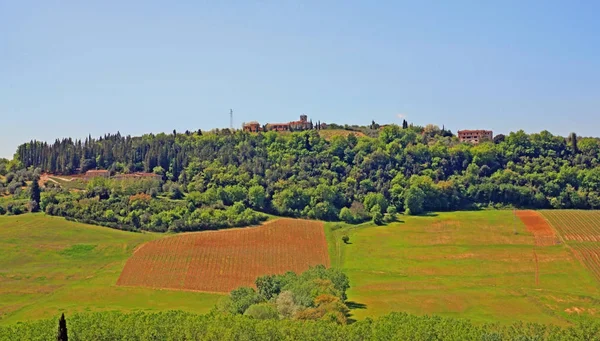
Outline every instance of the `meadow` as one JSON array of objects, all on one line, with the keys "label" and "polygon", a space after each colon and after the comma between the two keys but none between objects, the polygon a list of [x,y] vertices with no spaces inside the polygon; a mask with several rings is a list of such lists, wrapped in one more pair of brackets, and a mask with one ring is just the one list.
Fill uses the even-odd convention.
[{"label": "meadow", "polygon": [[27,214],[18,216],[0,216],[0,324],[56,316],[65,311],[72,313],[112,310],[127,311],[160,311],[174,308],[197,313],[207,313],[220,297],[220,295],[115,286],[127,259],[140,244],[160,238],[162,234],[132,233],[67,221],[62,218],[47,216],[43,214]]},{"label": "meadow", "polygon": [[[534,237],[511,211],[484,211],[442,213],[413,217],[400,216],[401,221],[382,226],[365,225],[353,226],[331,223],[326,225],[332,266],[339,267],[348,274],[351,284],[348,294],[355,318],[376,317],[392,311],[401,311],[420,315],[430,314],[471,319],[475,321],[509,323],[516,320],[564,325],[575,319],[577,314],[594,314],[600,298],[600,288],[596,279],[575,257],[566,245],[536,246]],[[349,244],[342,243],[342,235],[349,235]]]},{"label": "meadow", "polygon": [[[349,277],[351,286],[347,293],[353,319],[361,320],[367,317],[378,317],[394,311],[423,315],[428,314],[471,319],[476,323],[493,322],[509,324],[518,320],[563,325],[569,324],[580,315],[594,315],[600,300],[600,286],[598,280],[571,248],[585,242],[573,241],[536,245],[535,237],[512,211],[489,210],[465,212],[436,213],[425,216],[399,216],[399,221],[380,226],[369,223],[354,225],[327,222],[324,227],[331,266],[341,268]],[[0,216],[0,324],[47,318],[66,312],[124,311],[153,312],[177,309],[195,313],[207,313],[223,294],[116,285],[128,259],[135,261],[142,244],[161,245],[170,239],[186,239],[190,236],[227,235],[240,231],[261,231],[264,227],[176,235],[127,232],[72,222],[41,214]],[[304,240],[293,238],[274,248],[277,253],[300,242],[304,247],[295,251],[299,262],[307,257],[307,252],[323,252],[322,248],[306,247],[311,238]],[[199,238],[197,243],[214,242],[221,250],[210,257],[199,259],[213,264],[213,272],[222,273],[215,264],[227,249],[227,243],[209,238]],[[253,250],[267,252],[264,245],[246,236],[240,240],[244,252],[236,251],[241,260]],[[552,211],[555,228],[562,239],[566,234],[555,226],[567,211]],[[197,276],[199,280],[215,280],[218,276]],[[257,260],[252,265],[265,267],[269,262]],[[595,227],[588,223],[589,234],[594,235]],[[344,234],[350,238],[348,244],[341,241]]]}]

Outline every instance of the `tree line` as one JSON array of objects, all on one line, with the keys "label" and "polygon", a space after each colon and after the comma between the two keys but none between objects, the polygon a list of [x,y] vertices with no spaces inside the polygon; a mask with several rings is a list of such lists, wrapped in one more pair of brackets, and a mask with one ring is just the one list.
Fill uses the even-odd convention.
[{"label": "tree line", "polygon": [[173,311],[153,313],[149,312],[138,312],[126,313],[113,311],[109,312],[84,313],[68,316],[57,332],[57,324],[56,319],[29,321],[11,325],[0,326],[0,340],[68,340],[74,341],[87,340],[106,341],[125,340],[294,340],[353,341],[374,340],[381,341],[404,340],[445,340],[449,341],[516,340],[564,341],[597,340],[600,336],[600,321],[588,318],[582,318],[571,326],[561,327],[532,323],[517,322],[511,325],[489,324],[477,324],[467,320],[434,316],[419,316],[403,313],[391,313],[375,319],[367,319],[346,325],[342,325],[325,320],[296,320],[260,319],[248,316],[217,313],[201,315],[180,311]]},{"label": "tree line", "polygon": [[421,127],[389,125],[379,129],[376,137],[336,136],[326,141],[315,130],[282,134],[274,132],[258,133],[235,132],[152,134],[137,137],[109,135],[96,139],[90,137],[82,141],[63,139],[51,144],[34,141],[19,146],[10,170],[38,168],[42,172],[69,174],[94,169],[107,169],[113,172],[123,173],[138,171],[153,172],[162,176],[164,186],[179,188],[182,196],[207,207],[232,205],[237,202],[253,210],[285,216],[357,222],[373,219],[380,223],[397,212],[417,214],[427,211],[442,211],[482,207],[555,208],[600,209],[600,142],[594,138],[580,138],[573,134],[566,138],[554,135],[546,131],[529,135],[520,130],[476,145],[459,142],[449,131],[433,126]]}]

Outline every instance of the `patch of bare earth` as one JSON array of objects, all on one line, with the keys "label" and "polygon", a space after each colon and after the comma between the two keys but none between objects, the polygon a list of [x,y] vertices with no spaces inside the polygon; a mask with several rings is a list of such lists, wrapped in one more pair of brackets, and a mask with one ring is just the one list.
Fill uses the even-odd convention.
[{"label": "patch of bare earth", "polygon": [[299,273],[319,264],[329,266],[329,259],[323,224],[321,222],[295,219],[279,219],[259,227],[255,227],[208,232],[187,233],[146,243],[130,257],[118,280],[117,285],[214,292],[228,292],[240,286],[253,286],[256,278],[263,275],[284,273],[288,271]]},{"label": "patch of bare earth", "polygon": [[557,239],[556,235],[551,227],[548,223],[538,212],[530,210],[525,210],[521,211],[517,211],[516,214],[519,219],[525,224],[528,231],[534,235],[535,241],[536,246],[549,246],[557,244]]}]

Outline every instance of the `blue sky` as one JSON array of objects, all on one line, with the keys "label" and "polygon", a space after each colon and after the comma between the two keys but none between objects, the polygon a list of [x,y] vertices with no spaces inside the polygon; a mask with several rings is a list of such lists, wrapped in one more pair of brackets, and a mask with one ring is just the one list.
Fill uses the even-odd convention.
[{"label": "blue sky", "polygon": [[521,129],[532,133],[546,129],[563,136],[574,130],[580,135],[598,136],[600,121],[600,1],[360,1],[54,1],[0,0],[0,157],[12,156],[18,144],[33,139],[52,141],[59,137],[82,137],[113,132],[136,135],[149,132],[197,130],[229,126],[228,109],[233,108],[236,127],[245,121],[290,121],[304,112],[317,121],[355,124],[402,122],[398,114],[417,124],[435,123],[454,130],[484,128],[504,133]]}]

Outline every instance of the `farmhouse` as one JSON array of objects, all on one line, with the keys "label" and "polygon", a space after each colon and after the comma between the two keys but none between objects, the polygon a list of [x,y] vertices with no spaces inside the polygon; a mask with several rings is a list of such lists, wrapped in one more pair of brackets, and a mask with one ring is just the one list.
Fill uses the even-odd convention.
[{"label": "farmhouse", "polygon": [[257,121],[253,121],[243,125],[243,131],[248,132],[257,132],[261,131],[261,129],[260,125]]},{"label": "farmhouse", "polygon": [[[300,119],[297,121],[293,121],[285,123],[268,123],[262,128],[258,122],[254,121],[247,123],[243,124],[243,131],[249,132],[270,131],[288,131],[307,130],[314,129],[315,125],[309,120],[307,115],[300,115]],[[326,124],[322,122],[320,128],[325,129]]]},{"label": "farmhouse", "polygon": [[110,177],[110,172],[107,170],[89,170],[85,173],[84,177],[85,179],[89,179],[97,177],[101,177],[108,178]]},{"label": "farmhouse", "polygon": [[493,140],[493,132],[490,130],[459,130],[458,133],[459,140],[462,142],[467,142],[477,144],[484,140]]}]

